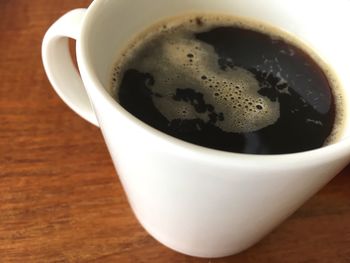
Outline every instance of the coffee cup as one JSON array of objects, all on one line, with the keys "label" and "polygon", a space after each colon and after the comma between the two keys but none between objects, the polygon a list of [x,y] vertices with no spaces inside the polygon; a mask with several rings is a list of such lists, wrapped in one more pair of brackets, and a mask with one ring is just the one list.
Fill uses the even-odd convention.
[{"label": "coffee cup", "polygon": [[[350,162],[350,141],[349,106],[346,99],[350,97],[350,50],[350,36],[347,32],[350,21],[350,1],[288,0],[284,1],[226,0],[210,1],[202,0],[154,1],[140,0],[136,2],[124,0],[95,0],[88,9],[77,9],[69,12],[57,20],[46,33],[42,47],[42,57],[47,76],[56,92],[71,109],[86,120],[100,128],[133,212],[146,231],[161,243],[178,252],[199,257],[221,257],[238,253],[252,246],[282,222],[341,171]],[[270,24],[292,34],[306,43],[334,69],[341,85],[344,98],[345,118],[342,136],[332,144],[313,150],[290,154],[262,155],[231,153],[198,146],[167,135],[147,125],[128,112],[115,101],[110,92],[110,75],[114,65],[116,56],[135,35],[163,18],[192,13],[211,12],[244,17]],[[73,64],[68,45],[68,38],[75,39],[79,74]]]}]

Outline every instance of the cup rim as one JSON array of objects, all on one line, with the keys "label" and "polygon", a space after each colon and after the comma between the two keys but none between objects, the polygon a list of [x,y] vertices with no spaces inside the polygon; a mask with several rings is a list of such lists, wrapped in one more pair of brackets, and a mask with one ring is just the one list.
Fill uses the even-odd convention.
[{"label": "cup rim", "polygon": [[87,51],[86,40],[89,32],[87,24],[93,24],[94,14],[105,2],[101,0],[94,0],[88,8],[84,18],[83,19],[80,36],[77,41],[77,58],[82,77],[88,80],[93,85],[89,85],[88,89],[94,89],[99,95],[100,93],[102,99],[121,114],[140,129],[168,144],[168,145],[179,149],[195,157],[209,157],[209,159],[213,159],[232,160],[233,157],[239,157],[239,160],[244,162],[254,160],[259,161],[263,160],[268,161],[268,165],[278,160],[294,160],[293,163],[297,159],[304,162],[307,161],[314,161],[326,155],[334,157],[349,153],[350,155],[350,138],[346,137],[329,145],[310,150],[292,153],[276,154],[257,154],[241,153],[219,150],[194,144],[177,138],[167,134],[145,123],[130,113],[114,100],[106,90],[94,71],[91,65],[89,56]]}]

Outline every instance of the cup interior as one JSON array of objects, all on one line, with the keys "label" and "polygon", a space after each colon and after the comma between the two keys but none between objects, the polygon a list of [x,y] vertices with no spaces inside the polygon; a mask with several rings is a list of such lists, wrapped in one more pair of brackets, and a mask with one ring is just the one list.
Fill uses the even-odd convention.
[{"label": "cup interior", "polygon": [[81,41],[82,54],[91,70],[102,87],[108,92],[110,91],[111,76],[113,68],[118,56],[131,39],[151,25],[167,17],[175,16],[190,13],[210,12],[228,14],[249,18],[273,25],[294,35],[310,47],[335,71],[341,85],[345,99],[346,115],[344,127],[343,138],[348,137],[350,133],[350,78],[350,35],[347,30],[350,23],[350,2],[345,0],[332,1],[328,0],[283,0],[267,0],[263,1],[249,0],[180,0],[174,1],[156,0],[152,1],[146,0],[131,1],[127,0],[95,0],[89,9],[83,25]]}]

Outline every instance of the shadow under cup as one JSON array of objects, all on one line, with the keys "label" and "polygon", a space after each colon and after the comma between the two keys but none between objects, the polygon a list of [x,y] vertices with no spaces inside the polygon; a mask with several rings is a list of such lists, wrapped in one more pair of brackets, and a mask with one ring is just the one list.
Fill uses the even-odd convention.
[{"label": "shadow under cup", "polygon": [[[330,1],[310,0],[268,0],[264,1],[248,0],[183,0],[173,1],[157,0],[153,1],[145,0],[134,1],[124,0],[96,0],[88,10],[83,25],[81,36],[77,43],[78,61],[86,87],[93,103],[96,99],[91,96],[101,96],[99,104],[94,105],[101,128],[130,203],[136,216],[147,231],[164,244],[182,253],[204,257],[219,257],[237,253],[253,245],[285,219],[340,171],[348,163],[350,154],[350,125],[347,119],[342,139],[333,145],[312,151],[288,155],[264,156],[227,153],[199,147],[173,139],[152,129],[126,112],[112,97],[109,90],[111,83],[111,75],[118,55],[134,36],[162,19],[188,13],[221,13],[244,17],[267,23],[286,31],[300,39],[315,51],[335,72],[343,89],[346,119],[350,115],[348,103],[350,96],[350,35],[347,30],[350,23],[350,2],[345,0]],[[137,140],[141,141],[140,136],[147,143],[140,148]],[[125,137],[116,139],[118,132]],[[119,118],[116,123],[110,124],[115,118]]]}]

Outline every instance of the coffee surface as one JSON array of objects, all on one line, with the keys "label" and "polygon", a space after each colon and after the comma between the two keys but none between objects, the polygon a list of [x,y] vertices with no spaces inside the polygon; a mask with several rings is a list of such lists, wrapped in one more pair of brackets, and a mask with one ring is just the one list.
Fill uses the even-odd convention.
[{"label": "coffee surface", "polygon": [[208,15],[197,15],[168,20],[150,29],[128,46],[127,50],[118,60],[113,73],[113,90],[116,100],[128,111],[141,120],[155,128],[168,134],[191,143],[219,150],[242,153],[259,154],[278,154],[299,152],[319,148],[337,138],[341,118],[341,96],[334,77],[320,59],[296,40],[285,33],[264,25],[231,17]]}]

